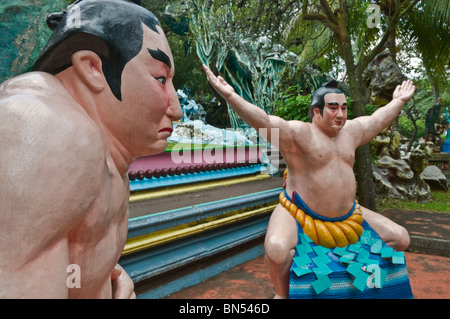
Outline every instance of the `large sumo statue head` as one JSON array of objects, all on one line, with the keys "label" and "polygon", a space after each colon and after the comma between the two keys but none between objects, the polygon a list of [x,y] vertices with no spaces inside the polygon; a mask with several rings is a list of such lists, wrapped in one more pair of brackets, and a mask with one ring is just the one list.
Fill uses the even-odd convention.
[{"label": "large sumo statue head", "polygon": [[82,106],[89,108],[93,100],[99,109],[87,112],[100,120],[102,128],[118,142],[126,147],[133,158],[140,156],[162,152],[168,145],[167,139],[172,131],[172,122],[178,120],[182,115],[180,106],[172,80],[175,72],[172,54],[168,43],[160,24],[155,16],[137,3],[125,0],[79,0],[67,8],[64,12],[51,14],[46,21],[49,27],[54,30],[47,44],[33,67],[33,71],[41,71],[55,75],[61,80],[74,99]]},{"label": "large sumo statue head", "polygon": [[[98,54],[102,61],[102,69],[109,86],[117,99],[121,100],[121,76],[124,66],[140,52],[143,40],[143,23],[153,31],[159,33],[156,27],[161,25],[154,15],[139,5],[140,1],[114,0],[78,0],[61,13],[54,13],[48,16],[47,23],[53,33],[33,67],[33,71],[43,71],[54,75],[71,66],[71,57],[76,51],[85,50],[91,50]],[[169,59],[162,56],[161,51],[154,51],[149,53],[160,60],[165,58],[167,63],[171,63]]]},{"label": "large sumo statue head", "polygon": [[311,99],[311,101],[309,113],[309,118],[312,119],[314,115],[313,110],[314,108],[318,108],[320,112],[320,114],[323,114],[323,110],[325,102],[324,99],[326,94],[332,93],[345,94],[338,87],[338,83],[336,80],[332,80],[326,83],[325,83],[315,91]]}]

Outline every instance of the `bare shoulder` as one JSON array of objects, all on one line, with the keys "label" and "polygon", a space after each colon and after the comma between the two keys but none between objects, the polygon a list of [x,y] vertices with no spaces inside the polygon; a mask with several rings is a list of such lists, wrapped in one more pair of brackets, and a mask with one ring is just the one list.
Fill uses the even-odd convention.
[{"label": "bare shoulder", "polygon": [[290,135],[292,148],[295,144],[296,148],[296,152],[299,149],[303,149],[304,146],[309,144],[311,141],[311,137],[312,123],[305,122],[292,120],[288,122],[291,128]]},{"label": "bare shoulder", "polygon": [[347,120],[344,127],[347,130],[355,131],[359,131],[363,129],[363,127],[360,121],[360,118],[355,118],[357,119]]},{"label": "bare shoulder", "polygon": [[300,133],[304,133],[308,134],[310,131],[312,127],[312,123],[308,122],[296,121],[290,121],[291,125]]},{"label": "bare shoulder", "polygon": [[356,146],[359,146],[365,135],[365,129],[363,124],[361,121],[362,117],[356,119],[348,120],[343,128],[341,132],[345,137],[346,141],[352,140]]},{"label": "bare shoulder", "polygon": [[[72,157],[72,162],[82,162],[73,160],[73,156],[79,158],[102,153],[98,145],[102,141],[98,130],[82,108],[77,104],[55,77],[45,73],[37,72],[32,72],[7,81],[0,86],[0,103],[2,147],[10,152],[16,152],[16,159],[37,161],[51,158],[57,154],[59,164]],[[23,152],[28,156],[17,156]]]},{"label": "bare shoulder", "polygon": [[100,134],[87,115],[70,97],[56,79],[49,75],[31,74],[13,80],[0,86],[0,173],[2,180],[0,187],[0,201],[2,205],[0,212],[0,223],[8,229],[8,238],[2,244],[7,245],[29,239],[30,249],[39,245],[50,244],[44,240],[52,241],[52,236],[61,236],[57,232],[66,232],[84,217],[85,213],[95,200],[96,190],[100,185],[105,163],[105,154]]},{"label": "bare shoulder", "polygon": [[278,117],[274,116],[272,122],[277,123],[273,126],[278,129],[279,129],[280,149],[284,149],[286,150],[294,146],[294,144],[301,143],[302,139],[307,135],[310,130],[310,123],[294,120],[290,120],[288,121]]}]

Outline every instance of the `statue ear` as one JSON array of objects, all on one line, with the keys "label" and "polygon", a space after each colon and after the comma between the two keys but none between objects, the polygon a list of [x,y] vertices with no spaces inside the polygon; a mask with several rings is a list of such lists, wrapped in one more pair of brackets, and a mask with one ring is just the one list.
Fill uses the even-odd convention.
[{"label": "statue ear", "polygon": [[313,111],[314,117],[316,117],[320,115],[321,117],[323,116],[321,111],[320,111],[319,107],[314,107],[312,111]]},{"label": "statue ear", "polygon": [[105,77],[102,70],[102,62],[99,56],[95,52],[87,50],[76,51],[72,56],[72,65],[75,71],[78,76],[89,88],[95,92],[101,92],[107,85]]}]

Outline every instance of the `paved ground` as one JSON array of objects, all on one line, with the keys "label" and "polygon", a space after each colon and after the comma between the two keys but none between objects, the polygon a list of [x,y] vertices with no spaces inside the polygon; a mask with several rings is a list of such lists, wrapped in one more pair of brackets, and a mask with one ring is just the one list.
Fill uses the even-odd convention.
[{"label": "paved ground", "polygon": [[[199,284],[167,297],[167,299],[264,299],[273,298],[274,292],[263,256],[257,258],[222,273]],[[406,252],[405,255],[411,284],[413,293],[415,299],[446,299],[450,298],[450,258],[446,257],[436,256]]]},{"label": "paved ground", "polygon": [[421,211],[390,209],[380,213],[406,228],[410,234],[411,242],[408,249],[409,251],[441,256],[450,257],[450,214],[446,213],[440,213]]}]

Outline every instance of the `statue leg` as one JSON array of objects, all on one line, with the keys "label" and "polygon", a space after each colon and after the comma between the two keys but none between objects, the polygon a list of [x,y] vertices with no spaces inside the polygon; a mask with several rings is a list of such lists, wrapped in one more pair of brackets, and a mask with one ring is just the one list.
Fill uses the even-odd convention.
[{"label": "statue leg", "polygon": [[274,298],[288,298],[289,294],[289,274],[297,243],[297,224],[291,215],[280,205],[278,205],[272,214],[269,222],[265,240],[265,257],[268,265],[270,277],[274,286],[276,294]]},{"label": "statue leg", "polygon": [[399,225],[388,218],[361,206],[363,214],[363,218],[368,222],[386,244],[391,247],[398,251],[403,251],[409,246],[410,240],[409,233],[403,226]]}]

